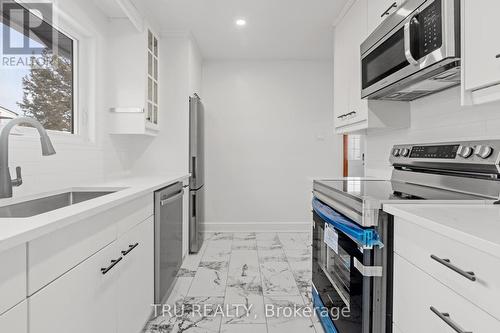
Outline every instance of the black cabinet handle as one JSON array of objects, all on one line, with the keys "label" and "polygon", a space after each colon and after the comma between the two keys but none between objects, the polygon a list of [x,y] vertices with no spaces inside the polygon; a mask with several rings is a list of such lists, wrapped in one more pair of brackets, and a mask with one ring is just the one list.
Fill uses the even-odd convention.
[{"label": "black cabinet handle", "polygon": [[466,278],[470,280],[471,281],[476,281],[475,273],[473,272],[467,272],[463,270],[452,264],[450,260],[448,259],[443,259],[438,257],[434,255],[429,256],[434,260],[452,270]]},{"label": "black cabinet handle", "polygon": [[111,259],[111,263],[108,267],[104,268],[101,268],[101,272],[104,276],[107,273],[117,264],[124,258],[122,257],[120,257],[120,258],[112,260]]},{"label": "black cabinet handle", "polygon": [[341,115],[336,118],[341,119],[343,119],[345,117],[349,117],[347,116],[353,115],[357,113],[356,111],[354,111],[344,114]]},{"label": "black cabinet handle", "polygon": [[128,249],[124,251],[121,251],[122,255],[125,256],[127,255],[139,245],[139,243],[137,243],[132,245],[131,246],[130,244]]},{"label": "black cabinet handle", "polygon": [[497,54],[495,57],[498,59],[500,59],[500,54]]},{"label": "black cabinet handle", "polygon": [[447,313],[443,313],[437,310],[435,307],[431,306],[430,309],[433,313],[434,313],[449,326],[458,333],[473,333],[470,331],[465,331],[461,328],[452,320],[451,319],[449,314]]},{"label": "black cabinet handle", "polygon": [[390,14],[390,10],[393,8],[397,8],[397,2],[394,2],[386,11],[381,14],[382,19],[385,16]]}]

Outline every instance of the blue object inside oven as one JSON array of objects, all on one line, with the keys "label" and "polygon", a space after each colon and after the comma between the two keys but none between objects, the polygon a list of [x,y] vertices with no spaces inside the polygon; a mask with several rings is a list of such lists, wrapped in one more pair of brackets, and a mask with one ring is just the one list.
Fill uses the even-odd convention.
[{"label": "blue object inside oven", "polygon": [[313,305],[317,315],[322,325],[325,332],[326,333],[338,333],[338,332],[330,317],[323,310],[325,307],[318,293],[314,287],[312,287],[312,291]]},{"label": "blue object inside oven", "polygon": [[379,235],[374,228],[363,228],[343,215],[339,213],[329,206],[326,205],[316,198],[314,198],[312,204],[314,211],[327,223],[348,236],[359,245],[365,248],[372,248],[376,246],[380,247],[384,246],[380,239]]}]

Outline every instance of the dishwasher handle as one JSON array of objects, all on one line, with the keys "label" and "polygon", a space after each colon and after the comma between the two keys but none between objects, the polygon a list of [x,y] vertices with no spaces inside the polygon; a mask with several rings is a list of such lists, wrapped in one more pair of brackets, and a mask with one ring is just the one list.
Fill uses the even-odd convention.
[{"label": "dishwasher handle", "polygon": [[180,191],[174,195],[168,198],[161,200],[160,201],[160,205],[163,206],[171,203],[175,201],[180,198],[184,194],[184,190],[182,190]]}]

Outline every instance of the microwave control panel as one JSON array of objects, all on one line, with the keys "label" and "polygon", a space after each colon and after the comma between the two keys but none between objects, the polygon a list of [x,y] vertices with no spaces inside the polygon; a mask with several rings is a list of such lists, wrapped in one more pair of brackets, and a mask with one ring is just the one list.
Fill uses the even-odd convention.
[{"label": "microwave control panel", "polygon": [[421,45],[421,56],[425,56],[429,54],[437,49],[441,48],[442,44],[442,9],[441,0],[436,0],[431,4],[420,12],[417,16],[421,30],[420,29]]}]

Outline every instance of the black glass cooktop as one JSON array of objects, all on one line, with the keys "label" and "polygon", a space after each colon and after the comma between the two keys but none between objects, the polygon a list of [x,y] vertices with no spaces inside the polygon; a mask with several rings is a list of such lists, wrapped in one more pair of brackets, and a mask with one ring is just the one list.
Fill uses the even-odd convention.
[{"label": "black glass cooktop", "polygon": [[483,200],[486,198],[446,190],[394,181],[382,180],[374,180],[359,178],[347,178],[349,179],[329,180],[319,180],[314,182],[318,184],[345,195],[361,200],[370,199],[375,199],[379,201],[404,200],[434,200],[438,201],[443,200]]}]

